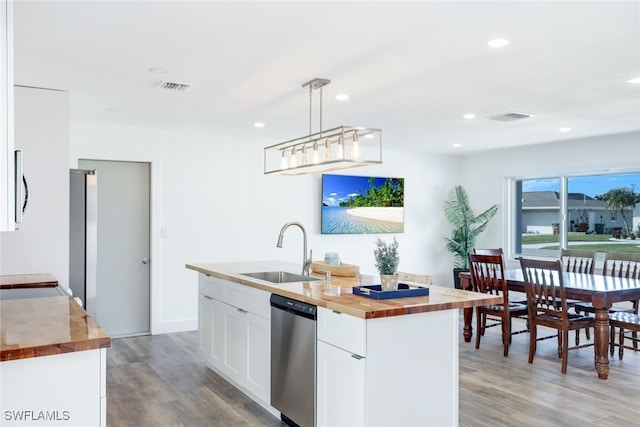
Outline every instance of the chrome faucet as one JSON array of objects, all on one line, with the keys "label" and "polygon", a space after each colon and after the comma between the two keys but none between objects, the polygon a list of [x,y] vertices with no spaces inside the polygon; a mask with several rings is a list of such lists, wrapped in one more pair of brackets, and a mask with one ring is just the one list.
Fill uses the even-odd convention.
[{"label": "chrome faucet", "polygon": [[310,265],[312,261],[312,250],[309,251],[309,258],[307,258],[307,238],[306,231],[304,227],[301,223],[293,221],[285,224],[281,229],[278,237],[277,246],[278,248],[282,248],[282,244],[283,238],[284,233],[287,228],[294,225],[299,227],[302,231],[303,235],[303,254],[302,275],[309,275],[309,271]]}]

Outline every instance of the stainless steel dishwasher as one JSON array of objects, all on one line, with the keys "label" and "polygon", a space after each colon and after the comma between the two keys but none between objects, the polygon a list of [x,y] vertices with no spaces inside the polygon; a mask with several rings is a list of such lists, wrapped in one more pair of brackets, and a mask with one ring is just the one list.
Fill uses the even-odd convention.
[{"label": "stainless steel dishwasher", "polygon": [[271,405],[281,412],[281,418],[284,423],[291,426],[311,427],[315,426],[316,355],[316,326],[317,306],[272,294],[271,300]]}]

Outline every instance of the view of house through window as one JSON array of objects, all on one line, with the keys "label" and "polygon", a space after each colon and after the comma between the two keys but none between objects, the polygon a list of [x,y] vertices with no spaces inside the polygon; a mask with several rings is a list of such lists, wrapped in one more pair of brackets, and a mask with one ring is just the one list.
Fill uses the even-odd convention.
[{"label": "view of house through window", "polygon": [[[515,186],[515,254],[558,257],[564,239],[568,248],[612,252],[640,253],[640,173],[623,173],[617,174],[574,176],[562,176],[550,178],[518,180]],[[560,226],[563,210],[565,219],[564,227]],[[562,238],[563,229],[567,239]]]}]

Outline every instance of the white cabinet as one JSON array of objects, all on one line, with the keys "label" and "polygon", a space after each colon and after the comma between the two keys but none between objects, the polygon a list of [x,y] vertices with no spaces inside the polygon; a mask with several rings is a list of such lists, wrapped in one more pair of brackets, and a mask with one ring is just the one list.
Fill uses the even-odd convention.
[{"label": "white cabinet", "polygon": [[247,319],[247,359],[246,386],[249,391],[255,395],[260,397],[266,402],[270,402],[270,380],[271,374],[270,359],[271,349],[270,339],[271,335],[270,320],[253,314],[248,312]]},{"label": "white cabinet", "polygon": [[317,382],[317,426],[415,426],[456,426],[458,421],[458,310],[449,310],[369,319],[365,320],[318,307]]},{"label": "white cabinet", "polygon": [[248,313],[236,307],[225,304],[222,305],[224,338],[223,347],[223,356],[222,363],[220,367],[223,373],[241,387],[246,387],[247,359],[247,332],[248,324],[247,315]]},{"label": "white cabinet", "polygon": [[68,287],[69,265],[69,225],[70,221],[69,208],[69,147],[70,123],[69,118],[70,96],[68,92],[57,90],[15,86],[15,149],[23,151],[24,157],[24,174],[29,184],[29,200],[19,232],[2,233],[0,241],[0,271],[4,274],[22,274],[26,272],[47,272],[58,278],[62,286]]},{"label": "white cabinet", "polygon": [[365,417],[366,346],[366,321],[360,318],[318,307],[317,329],[318,333],[317,352],[317,397],[316,426],[363,426]]},{"label": "white cabinet", "polygon": [[364,426],[366,359],[340,348],[319,340],[317,344],[317,426]]},{"label": "white cabinet", "polygon": [[0,0],[0,135],[0,231],[15,231],[15,199],[14,195],[15,183],[14,152],[14,94],[13,67],[13,1]]},{"label": "white cabinet", "polygon": [[54,425],[69,427],[106,426],[106,349],[103,348],[0,362],[0,396],[0,412],[3,418],[0,423],[3,427],[14,426],[20,427]]},{"label": "white cabinet", "polygon": [[243,391],[258,398],[263,405],[269,405],[270,398],[270,293],[232,282],[201,274],[199,280],[199,329],[200,351],[210,367],[222,375]]},{"label": "white cabinet", "polygon": [[209,295],[199,293],[199,315],[198,319],[199,329],[199,352],[208,363],[216,367],[220,367],[222,358],[223,338],[222,328],[223,324],[223,316],[221,307],[221,303]]}]

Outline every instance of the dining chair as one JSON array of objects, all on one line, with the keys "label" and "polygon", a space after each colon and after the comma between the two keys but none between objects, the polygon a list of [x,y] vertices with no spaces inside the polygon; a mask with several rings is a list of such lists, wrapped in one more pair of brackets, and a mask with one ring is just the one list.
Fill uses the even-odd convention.
[{"label": "dining chair", "polygon": [[483,255],[499,255],[503,256],[503,250],[504,249],[500,248],[476,249],[474,247],[473,252],[474,254]]},{"label": "dining chair", "polygon": [[[537,341],[556,336],[558,341],[558,357],[562,357],[562,373],[565,374],[567,368],[568,350],[582,348],[595,345],[591,343],[569,347],[569,330],[575,330],[577,335],[580,329],[594,327],[596,321],[591,317],[569,313],[563,279],[563,267],[561,261],[546,261],[521,258],[520,262],[526,289],[528,302],[530,335],[529,356],[529,363],[533,363]],[[557,330],[557,335],[537,339],[537,326],[549,327]]]},{"label": "dining chair", "polygon": [[[504,263],[504,256],[502,248],[497,248],[475,249],[474,247],[473,252],[474,254],[487,255],[501,255],[503,258],[503,268],[507,269]],[[510,292],[510,302],[513,303],[527,305],[526,295],[522,295],[522,293],[518,292]],[[515,293],[517,298],[513,299],[512,300],[511,296]],[[521,317],[526,318],[526,315]]]},{"label": "dining chair", "polygon": [[569,249],[562,249],[560,256],[564,270],[568,272],[582,273],[593,274],[595,270],[596,251]]},{"label": "dining chair", "polygon": [[[609,314],[610,336],[610,353],[613,357],[615,346],[618,346],[618,357],[621,361],[623,357],[623,351],[625,348],[638,351],[638,343],[639,339],[637,334],[640,332],[640,317],[637,313],[619,312]],[[615,328],[619,328],[618,343],[615,343]],[[630,338],[633,346],[629,346],[625,345],[625,339]]]},{"label": "dining chair", "polygon": [[526,305],[510,303],[506,280],[504,276],[504,265],[502,255],[490,255],[468,254],[473,291],[502,297],[502,303],[480,306],[476,307],[476,314],[477,328],[475,348],[479,349],[481,337],[487,328],[500,325],[502,329],[502,340],[504,348],[503,355],[507,358],[512,335],[527,332],[528,329],[512,332],[512,318],[526,315],[528,310]]},{"label": "dining chair", "polygon": [[[610,352],[613,356],[615,346],[619,346],[619,358],[622,359],[623,348],[631,348],[638,351],[638,344],[639,340],[638,336],[640,321],[638,315],[640,300],[631,300],[631,306],[614,306],[609,309],[610,324],[611,330]],[[618,277],[636,280],[640,280],[640,254],[622,253],[611,252],[605,254],[605,260],[602,274]],[[585,312],[591,313],[595,312],[591,304],[581,306],[576,305],[575,310],[581,309]],[[625,337],[631,339],[633,347],[625,347],[624,342]],[[619,342],[615,344],[615,327],[620,328],[619,333]]]},{"label": "dining chair", "polygon": [[423,284],[430,286],[433,284],[431,275],[425,275],[417,274],[402,272],[398,272],[398,278],[399,282],[405,281],[418,283]]},{"label": "dining chair", "polygon": [[[578,273],[593,274],[595,270],[596,256],[596,251],[571,249],[562,249],[560,255],[560,259],[562,263],[564,271]],[[575,300],[567,300],[568,307],[575,307],[576,304],[580,304],[582,302]],[[579,333],[576,333],[576,345],[579,345]],[[585,331],[587,339],[590,339],[590,334],[588,329]]]},{"label": "dining chair", "polygon": [[[603,269],[603,275],[635,279],[640,279],[640,254],[606,252]],[[624,312],[629,313],[638,314],[639,300],[632,300],[630,306],[614,306],[609,309],[609,313]],[[590,302],[579,302],[574,305],[574,309],[577,314],[585,313],[595,313],[593,306]],[[633,345],[637,349],[637,332],[633,332]],[[587,339],[591,338],[587,332]]]}]

